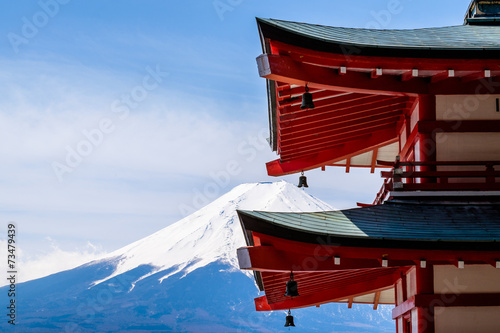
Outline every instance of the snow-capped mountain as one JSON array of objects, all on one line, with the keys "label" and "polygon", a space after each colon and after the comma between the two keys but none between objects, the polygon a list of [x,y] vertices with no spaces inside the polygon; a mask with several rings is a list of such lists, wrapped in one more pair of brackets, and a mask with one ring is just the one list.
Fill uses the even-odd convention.
[{"label": "snow-capped mountain", "polygon": [[120,258],[116,271],[104,280],[108,279],[131,270],[141,265],[148,264],[155,267],[155,272],[172,267],[177,268],[160,279],[164,279],[181,271],[187,274],[210,263],[217,261],[238,268],[236,249],[245,245],[244,236],[236,213],[236,209],[288,212],[293,211],[297,212],[331,210],[329,205],[286,182],[282,181],[274,183],[256,183],[240,185],[208,205],[189,216],[145,238],[133,243],[110,254],[108,258]]},{"label": "snow-capped mountain", "polygon": [[[240,185],[202,209],[172,225],[112,253],[106,258],[40,279],[17,285],[18,297],[16,301],[18,309],[15,329],[5,321],[0,322],[0,331],[37,332],[69,332],[73,333],[94,332],[254,332],[268,333],[284,331],[284,313],[278,312],[270,313],[256,312],[253,299],[260,295],[252,277],[238,269],[235,249],[245,245],[242,230],[235,209],[278,211],[319,211],[332,209],[328,204],[285,182]],[[390,307],[384,307],[376,313],[368,307],[356,306],[350,311],[346,306],[333,304],[316,309],[305,309],[295,312],[297,332],[389,332],[393,331]],[[0,289],[0,295],[7,295],[5,287]]]}]

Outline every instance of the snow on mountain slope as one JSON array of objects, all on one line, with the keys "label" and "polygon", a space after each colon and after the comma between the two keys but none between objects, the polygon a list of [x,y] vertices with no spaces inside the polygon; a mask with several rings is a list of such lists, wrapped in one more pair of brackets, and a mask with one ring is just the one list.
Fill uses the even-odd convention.
[{"label": "snow on mountain slope", "polygon": [[104,260],[119,260],[116,270],[108,278],[95,282],[95,285],[142,265],[150,265],[156,268],[154,272],[144,275],[141,279],[162,270],[175,267],[168,275],[163,276],[162,280],[180,271],[187,273],[216,261],[228,264],[237,269],[236,249],[246,245],[239,221],[236,213],[236,209],[288,212],[315,211],[332,210],[332,207],[295,186],[283,181],[272,183],[256,183],[240,185],[208,205],[187,217],[147,237],[135,242],[112,253]]}]

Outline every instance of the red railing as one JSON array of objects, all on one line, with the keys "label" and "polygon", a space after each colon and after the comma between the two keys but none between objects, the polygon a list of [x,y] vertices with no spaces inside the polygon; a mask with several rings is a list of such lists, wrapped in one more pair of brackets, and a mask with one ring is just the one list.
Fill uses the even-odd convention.
[{"label": "red railing", "polygon": [[489,191],[500,190],[500,171],[495,171],[495,166],[500,166],[500,161],[449,161],[427,162],[400,162],[398,159],[395,163],[383,161],[377,161],[378,165],[392,166],[393,170],[381,172],[382,177],[386,179],[373,204],[381,204],[388,196],[391,191]]}]

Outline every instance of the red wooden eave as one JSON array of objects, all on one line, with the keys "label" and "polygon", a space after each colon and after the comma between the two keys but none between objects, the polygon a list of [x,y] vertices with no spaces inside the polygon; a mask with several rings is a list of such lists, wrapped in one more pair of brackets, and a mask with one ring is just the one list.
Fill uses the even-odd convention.
[{"label": "red wooden eave", "polygon": [[341,271],[334,273],[294,273],[294,278],[299,287],[299,297],[284,297],[286,283],[289,279],[289,274],[283,274],[263,273],[263,281],[266,288],[266,296],[256,298],[255,301],[257,311],[283,310],[288,309],[306,307],[318,304],[333,302],[373,293],[391,288],[400,275],[399,270],[391,268],[389,269],[374,269],[350,271]]},{"label": "red wooden eave", "polygon": [[313,169],[348,158],[352,156],[371,151],[376,148],[388,145],[397,141],[398,128],[394,125],[390,128],[374,132],[355,138],[351,141],[343,143],[330,147],[324,146],[317,152],[310,156],[301,158],[299,153],[296,158],[290,161],[283,162],[279,159],[266,164],[269,175],[278,176],[295,173],[302,170],[304,171]]},{"label": "red wooden eave", "polygon": [[[500,93],[500,70],[497,59],[447,59],[405,58],[385,56],[362,56],[354,53],[340,54],[312,50],[274,40],[266,40],[269,44],[268,53],[258,57],[259,75],[275,83],[274,117],[275,135],[273,141],[281,159],[266,164],[270,176],[280,176],[330,165],[381,148],[396,141],[404,122],[415,107],[418,96],[442,94],[487,94]],[[313,95],[315,109],[300,109],[301,99],[306,83]],[[391,139],[381,144],[374,136],[379,136],[382,131],[398,132]],[[369,143],[366,135],[374,133]],[[445,124],[447,129],[455,125]],[[409,146],[404,148],[407,156]],[[430,126],[435,124],[423,124],[420,126]],[[490,124],[488,128],[495,128],[494,124]],[[373,162],[369,167],[374,168]],[[359,143],[366,140],[365,144]]]},{"label": "red wooden eave", "polygon": [[[498,251],[466,251],[387,248],[371,248],[319,245],[287,240],[253,232],[253,238],[256,246],[238,249],[238,257],[240,264],[240,268],[254,270],[260,273],[266,296],[255,299],[257,311],[266,311],[305,307],[348,299],[363,295],[375,293],[391,288],[400,277],[402,272],[406,272],[411,266],[419,265],[421,260],[425,259],[429,268],[436,264],[451,264],[461,260],[468,264],[490,264],[496,267],[498,260]],[[289,279],[291,270],[294,272],[294,279],[298,282],[300,296],[292,298],[284,296],[286,283]],[[334,257],[340,260],[336,265]],[[387,260],[386,268],[382,259]]]}]

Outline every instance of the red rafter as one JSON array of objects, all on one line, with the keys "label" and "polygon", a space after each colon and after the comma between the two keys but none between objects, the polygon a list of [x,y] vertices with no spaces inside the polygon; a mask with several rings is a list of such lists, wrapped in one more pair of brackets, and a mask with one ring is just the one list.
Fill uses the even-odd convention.
[{"label": "red rafter", "polygon": [[293,274],[299,286],[299,292],[301,296],[293,298],[283,296],[285,283],[289,278],[289,274],[263,274],[263,280],[266,291],[266,296],[255,299],[256,307],[257,311],[281,310],[295,308],[305,307],[328,302],[337,301],[351,297],[355,297],[384,290],[392,286],[398,278],[398,269],[390,269],[364,270],[360,270],[337,275],[330,273],[325,274],[320,273],[315,274],[301,273]]},{"label": "red rafter", "polygon": [[[289,107],[293,107],[295,110],[297,105],[299,110],[301,105],[302,99],[301,95],[297,96],[288,98],[278,102],[279,106],[279,108]],[[345,95],[345,93],[333,93],[330,91],[325,90],[313,93],[312,93],[314,101],[315,100],[329,98],[337,96]],[[303,93],[305,92],[304,90]]]},{"label": "red rafter", "polygon": [[[374,129],[370,128],[362,128],[355,131],[351,131],[350,133],[344,133],[340,132],[336,134],[329,135],[328,137],[319,139],[310,139],[307,146],[303,148],[300,143],[295,144],[295,147],[291,146],[286,146],[286,153],[281,154],[281,161],[284,162],[294,158],[303,158],[306,156],[314,155],[320,153],[326,149],[341,149],[341,146],[348,144],[353,141],[358,140],[368,140],[376,130],[378,132],[385,130],[393,130],[398,127],[393,122],[378,126]],[[356,152],[351,155],[348,155],[352,157],[361,154]]]},{"label": "red rafter", "polygon": [[321,100],[315,102],[315,109],[309,110],[304,110],[300,108],[300,105],[291,106],[282,108],[280,111],[281,116],[285,116],[293,114],[303,114],[309,111],[314,111],[314,113],[321,112],[334,106],[346,103],[352,104],[356,100],[372,99],[373,101],[374,97],[370,95],[364,94],[350,94],[340,93],[336,95],[332,95],[332,97]]},{"label": "red rafter", "polygon": [[302,170],[309,170],[317,168],[323,165],[333,163],[347,158],[356,155],[396,142],[398,139],[398,132],[396,126],[391,131],[390,129],[373,132],[368,139],[358,139],[336,148],[325,149],[316,155],[308,158],[298,158],[295,160],[282,163],[279,159],[266,164],[269,176],[280,176],[299,172]]},{"label": "red rafter", "polygon": [[349,114],[344,113],[344,114],[331,113],[328,118],[325,116],[293,121],[282,123],[280,135],[283,136],[282,140],[286,142],[286,136],[292,135],[296,138],[298,133],[302,136],[310,133],[319,136],[323,128],[333,130],[350,126],[350,124],[357,125],[374,122],[381,119],[384,119],[403,114],[406,106],[405,104],[397,104],[392,106],[377,108],[374,111],[369,109],[361,113]]},{"label": "red rafter", "polygon": [[297,112],[280,116],[279,118],[280,122],[284,123],[287,121],[291,121],[303,118],[322,117],[328,118],[330,114],[335,115],[351,115],[368,110],[375,110],[380,107],[384,107],[407,102],[409,98],[405,97],[399,97],[377,96],[373,95],[371,96],[366,96],[354,99],[342,101],[327,108],[316,108],[307,112]]}]

